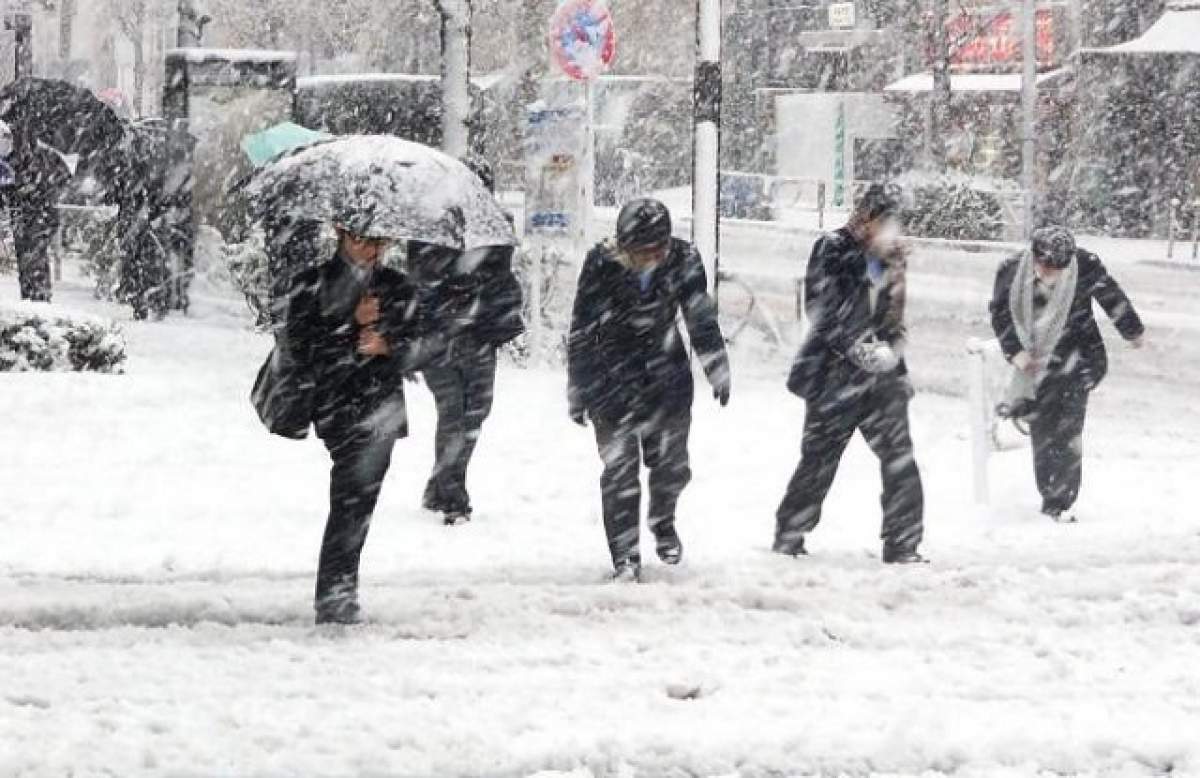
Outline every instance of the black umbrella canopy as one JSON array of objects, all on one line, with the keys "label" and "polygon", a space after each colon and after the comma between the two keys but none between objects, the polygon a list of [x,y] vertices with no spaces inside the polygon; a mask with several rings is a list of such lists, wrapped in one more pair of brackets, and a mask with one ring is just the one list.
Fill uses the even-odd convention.
[{"label": "black umbrella canopy", "polygon": [[12,129],[15,147],[31,149],[41,142],[64,154],[77,154],[84,157],[113,149],[119,145],[124,133],[122,122],[111,108],[97,98],[88,90],[61,80],[26,77],[0,88],[0,116]]}]

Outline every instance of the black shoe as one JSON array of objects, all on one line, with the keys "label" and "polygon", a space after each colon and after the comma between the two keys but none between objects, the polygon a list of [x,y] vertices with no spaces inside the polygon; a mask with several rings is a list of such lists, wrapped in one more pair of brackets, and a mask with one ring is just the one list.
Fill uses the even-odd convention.
[{"label": "black shoe", "polygon": [[924,557],[915,550],[889,550],[885,549],[882,556],[882,561],[886,564],[899,565],[928,564],[929,560]]},{"label": "black shoe", "polygon": [[641,583],[641,567],[640,563],[632,560],[628,560],[615,566],[611,579],[614,583]]},{"label": "black shoe", "polygon": [[776,539],[772,548],[773,553],[796,557],[804,556],[808,555],[805,545],[804,535],[800,535],[796,541],[792,542],[785,542],[780,539]]},{"label": "black shoe", "polygon": [[441,513],[447,511],[447,506],[436,488],[431,485],[425,489],[422,500],[422,507],[426,510],[432,512]]},{"label": "black shoe", "polygon": [[660,560],[667,565],[678,565],[682,561],[683,547],[680,539],[674,527],[671,526],[656,532],[656,551]]},{"label": "black shoe", "polygon": [[360,607],[355,599],[338,598],[324,601],[316,607],[316,625],[352,625],[361,624],[363,620]]},{"label": "black shoe", "polygon": [[471,519],[471,513],[466,511],[446,511],[444,515],[444,525],[450,527],[464,525],[469,523]]},{"label": "black shoe", "polygon": [[1078,523],[1077,517],[1072,510],[1065,510],[1043,509],[1042,513],[1056,523],[1069,524]]}]

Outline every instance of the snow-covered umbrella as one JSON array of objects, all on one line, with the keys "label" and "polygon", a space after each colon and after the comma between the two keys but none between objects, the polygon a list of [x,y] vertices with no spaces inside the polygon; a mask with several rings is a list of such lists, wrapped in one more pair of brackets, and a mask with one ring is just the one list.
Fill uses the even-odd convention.
[{"label": "snow-covered umbrella", "polygon": [[0,118],[10,125],[19,151],[35,149],[40,145],[47,146],[65,156],[77,155],[83,157],[112,150],[119,145],[124,134],[123,124],[112,109],[87,90],[62,80],[25,77],[0,88]]},{"label": "snow-covered umbrella", "polygon": [[359,214],[370,213],[373,234],[399,239],[416,240],[468,251],[484,247],[515,244],[515,235],[506,215],[482,181],[465,164],[433,148],[391,136],[357,135],[320,142],[276,158],[256,171],[240,187],[250,199],[251,213],[261,218],[268,213],[286,214],[292,217],[335,222]]}]

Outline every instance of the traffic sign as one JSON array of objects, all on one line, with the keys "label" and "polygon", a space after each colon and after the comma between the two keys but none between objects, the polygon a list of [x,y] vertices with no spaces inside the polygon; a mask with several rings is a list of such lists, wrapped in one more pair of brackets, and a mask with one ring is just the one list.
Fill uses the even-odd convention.
[{"label": "traffic sign", "polygon": [[550,49],[555,63],[572,79],[584,81],[594,79],[613,62],[616,51],[616,37],[612,19],[606,0],[566,0],[558,8],[551,20],[549,36]]}]

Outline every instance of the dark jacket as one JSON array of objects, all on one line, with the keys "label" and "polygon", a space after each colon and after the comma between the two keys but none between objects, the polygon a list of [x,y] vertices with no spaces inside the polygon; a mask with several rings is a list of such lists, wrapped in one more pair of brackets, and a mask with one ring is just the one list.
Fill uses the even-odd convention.
[{"label": "dark jacket", "polygon": [[693,346],[711,383],[718,385],[728,382],[730,368],[714,304],[707,292],[706,274],[700,257],[690,243],[674,238],[668,256],[653,273],[646,293],[642,291],[640,274],[623,264],[619,254],[611,244],[601,243],[589,252],[579,277],[568,344],[569,401],[573,410],[585,410],[593,417],[618,422],[631,416],[635,420],[647,420],[657,414],[669,415],[689,411],[695,394],[687,349],[675,321],[681,312]]},{"label": "dark jacket", "polygon": [[[1098,301],[1124,338],[1131,340],[1144,334],[1144,326],[1131,302],[1097,256],[1082,249],[1077,249],[1078,277],[1075,296],[1062,336],[1048,365],[1047,378],[1077,380],[1090,390],[1098,385],[1107,374],[1108,362],[1105,345],[1093,313],[1092,300]],[[1010,291],[1020,260],[1019,254],[1004,261],[997,271],[993,296],[990,307],[992,327],[1006,358],[1010,360],[1023,349],[1013,324],[1010,302]]]},{"label": "dark jacket", "polygon": [[515,246],[499,246],[488,249],[478,267],[473,272],[479,283],[480,306],[472,332],[473,336],[482,344],[498,347],[520,336],[526,330],[522,316],[523,296],[521,287],[513,271],[512,264]]},{"label": "dark jacket", "polygon": [[363,357],[356,352],[360,328],[353,316],[359,295],[346,298],[333,292],[351,281],[351,267],[337,256],[331,261],[298,274],[290,295],[284,334],[291,354],[299,369],[311,371],[315,389],[313,420],[318,436],[324,439],[345,436],[361,424],[373,434],[400,439],[408,434],[402,376],[415,370],[445,346],[441,336],[426,332],[416,304],[415,290],[403,274],[385,267],[376,268],[366,289],[380,299],[381,319],[376,329],[388,340],[392,353],[389,357]]},{"label": "dark jacket", "polygon": [[14,216],[25,221],[40,220],[58,222],[56,206],[72,176],[64,161],[52,149],[36,145],[20,145],[8,161],[15,175],[15,183],[6,193],[7,205],[15,210]]},{"label": "dark jacket", "polygon": [[422,307],[436,320],[455,323],[462,328],[452,353],[447,353],[446,358],[452,360],[475,348],[497,348],[519,336],[525,329],[522,317],[523,296],[520,285],[512,271],[513,246],[496,246],[481,251],[478,265],[464,272],[462,254],[449,249],[435,251],[416,256],[410,247],[410,268]]},{"label": "dark jacket", "polygon": [[808,324],[807,334],[792,367],[788,382],[788,390],[808,401],[852,400],[882,382],[895,383],[898,391],[911,392],[904,360],[888,374],[871,373],[860,366],[854,356],[854,346],[872,339],[901,350],[906,334],[901,315],[894,315],[899,300],[892,300],[893,286],[883,285],[872,307],[872,287],[868,276],[869,252],[845,227],[818,239],[811,253],[804,281],[804,303]]}]

